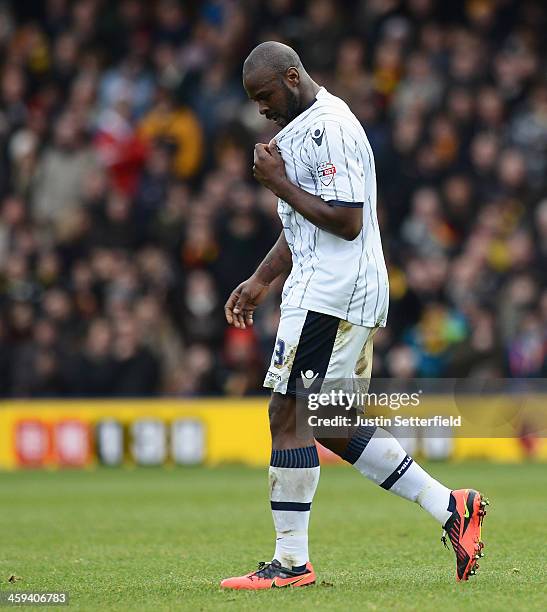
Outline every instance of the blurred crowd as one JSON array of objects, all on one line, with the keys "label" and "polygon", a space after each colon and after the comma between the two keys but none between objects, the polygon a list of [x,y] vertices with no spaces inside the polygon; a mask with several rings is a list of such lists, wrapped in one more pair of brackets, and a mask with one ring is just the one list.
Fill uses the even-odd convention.
[{"label": "blurred crowd", "polygon": [[312,77],[348,102],[368,134],[376,159],[379,188],[378,208],[390,278],[391,304],[388,327],[376,335],[374,376],[546,377],[547,311],[547,9],[541,0],[347,0],[203,0],[43,0],[0,1],[0,396],[246,395],[259,392],[278,324],[279,282],[257,314],[255,328],[240,330],[226,328],[222,307],[231,289],[251,274],[280,232],[275,197],[252,180],[252,146],[270,139],[276,131],[247,99],[241,84],[241,63],[255,44],[272,38],[295,46]]}]

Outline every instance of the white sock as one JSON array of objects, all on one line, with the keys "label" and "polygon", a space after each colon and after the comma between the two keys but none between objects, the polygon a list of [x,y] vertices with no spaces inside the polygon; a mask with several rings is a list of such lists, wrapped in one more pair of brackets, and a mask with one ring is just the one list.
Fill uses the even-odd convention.
[{"label": "white sock", "polygon": [[380,427],[361,427],[350,441],[343,457],[347,461],[366,477],[372,480],[384,488],[404,498],[417,503],[434,517],[441,525],[445,524],[451,514],[449,507],[451,491],[428,474],[417,464],[413,460],[390,433]]},{"label": "white sock", "polygon": [[308,548],[308,529],[311,505],[318,484],[320,469],[316,446],[302,448],[272,451],[269,473],[270,495],[272,512],[276,533],[276,544],[274,558],[278,560],[283,567],[291,568],[304,566],[309,561]]}]

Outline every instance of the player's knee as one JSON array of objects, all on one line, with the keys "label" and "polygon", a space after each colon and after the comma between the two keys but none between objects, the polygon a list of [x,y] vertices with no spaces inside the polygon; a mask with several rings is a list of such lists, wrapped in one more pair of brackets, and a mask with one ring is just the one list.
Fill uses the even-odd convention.
[{"label": "player's knee", "polygon": [[295,423],[295,402],[293,397],[274,393],[269,404],[269,419],[272,438],[289,433],[294,433]]}]

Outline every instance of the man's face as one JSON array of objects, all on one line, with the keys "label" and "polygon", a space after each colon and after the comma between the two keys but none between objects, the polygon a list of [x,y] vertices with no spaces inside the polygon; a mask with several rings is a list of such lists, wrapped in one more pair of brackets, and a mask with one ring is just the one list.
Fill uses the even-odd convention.
[{"label": "man's face", "polygon": [[266,74],[263,70],[257,69],[244,76],[244,87],[250,99],[258,103],[259,107],[259,113],[268,119],[274,121],[279,127],[283,128],[299,114],[300,110],[300,106],[297,88],[289,85],[283,77],[276,75]]}]

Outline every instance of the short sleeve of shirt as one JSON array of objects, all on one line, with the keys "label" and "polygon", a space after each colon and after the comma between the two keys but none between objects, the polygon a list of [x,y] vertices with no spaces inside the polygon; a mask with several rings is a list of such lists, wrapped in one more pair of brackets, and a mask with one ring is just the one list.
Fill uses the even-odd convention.
[{"label": "short sleeve of shirt", "polygon": [[325,201],[336,201],[339,205],[362,206],[365,198],[364,174],[361,161],[361,151],[356,135],[346,128],[339,122],[330,119],[329,121],[320,121],[312,125],[309,132],[307,147],[311,170],[318,188],[319,194]]}]

